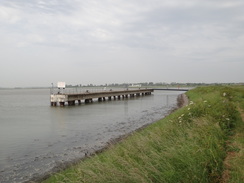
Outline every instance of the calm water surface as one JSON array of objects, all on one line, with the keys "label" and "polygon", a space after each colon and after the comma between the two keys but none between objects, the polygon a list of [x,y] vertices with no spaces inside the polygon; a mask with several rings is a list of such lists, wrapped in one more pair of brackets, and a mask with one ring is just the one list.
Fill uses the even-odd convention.
[{"label": "calm water surface", "polygon": [[14,89],[10,90],[0,90],[0,182],[22,182],[30,180],[30,178],[41,176],[50,171],[55,167],[60,166],[64,163],[73,161],[104,147],[110,141],[122,135],[133,131],[145,125],[153,122],[164,117],[176,104],[177,97],[181,92],[175,92],[155,91],[152,95],[133,98],[100,102],[95,101],[90,104],[83,104],[74,106],[56,107],[50,107],[49,96],[50,91],[47,89]]}]

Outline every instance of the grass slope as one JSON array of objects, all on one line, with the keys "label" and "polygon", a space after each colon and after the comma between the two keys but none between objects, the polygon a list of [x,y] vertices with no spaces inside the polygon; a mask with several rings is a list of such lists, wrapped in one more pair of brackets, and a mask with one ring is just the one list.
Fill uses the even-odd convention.
[{"label": "grass slope", "polygon": [[[244,110],[244,87],[238,87],[234,88],[228,87],[200,87],[186,93],[190,100],[189,105],[178,110],[167,117],[128,137],[115,145],[111,145],[105,152],[96,155],[82,161],[68,169],[54,175],[45,181],[45,183],[52,182],[96,182],[117,183],[121,182],[126,183],[149,182],[217,182],[240,182],[243,177],[243,125],[238,108]],[[233,150],[237,153],[233,158],[227,158]]]}]

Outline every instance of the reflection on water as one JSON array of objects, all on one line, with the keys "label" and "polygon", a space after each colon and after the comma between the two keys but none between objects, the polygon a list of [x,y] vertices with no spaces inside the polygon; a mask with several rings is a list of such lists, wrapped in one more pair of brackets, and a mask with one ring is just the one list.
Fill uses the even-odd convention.
[{"label": "reflection on water", "polygon": [[15,90],[0,90],[0,182],[24,182],[32,177],[41,175],[49,171],[54,167],[66,162],[72,161],[105,146],[110,140],[118,137],[164,117],[170,109],[176,105],[176,99],[179,92],[175,92],[155,91],[152,95],[111,101],[95,102],[87,104],[82,103],[81,105],[60,107],[50,107],[49,95],[50,91],[47,89],[17,89]]}]

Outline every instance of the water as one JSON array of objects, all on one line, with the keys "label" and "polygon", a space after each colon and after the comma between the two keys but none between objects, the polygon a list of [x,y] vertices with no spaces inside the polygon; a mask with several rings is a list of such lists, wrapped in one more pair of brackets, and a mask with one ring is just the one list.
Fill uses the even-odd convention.
[{"label": "water", "polygon": [[176,104],[177,97],[181,92],[177,92],[155,91],[152,95],[133,98],[100,102],[96,101],[92,103],[73,106],[57,107],[50,107],[49,95],[50,91],[47,89],[13,89],[11,90],[0,90],[0,182],[24,182],[29,180],[34,177],[39,177],[50,171],[55,167],[59,167],[67,162],[71,162],[106,146],[110,141],[123,135],[131,132],[145,125],[153,122],[164,117]]}]

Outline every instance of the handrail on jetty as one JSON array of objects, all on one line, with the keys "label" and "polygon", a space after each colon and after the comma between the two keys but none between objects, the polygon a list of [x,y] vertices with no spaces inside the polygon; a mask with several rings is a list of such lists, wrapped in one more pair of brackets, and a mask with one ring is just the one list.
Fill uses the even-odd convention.
[{"label": "handrail on jetty", "polygon": [[151,95],[151,93],[155,90],[153,89],[136,89],[130,90],[126,89],[126,90],[115,91],[109,90],[111,91],[90,92],[87,90],[86,92],[78,93],[71,93],[73,94],[65,93],[61,93],[59,92],[55,94],[51,94],[50,98],[51,106],[61,106],[65,106],[66,102],[70,106],[75,104],[77,100],[79,105],[80,104],[83,99],[85,103],[89,103],[93,101],[93,99],[97,98],[99,102],[100,101],[105,101],[107,96],[108,101],[109,100],[113,99],[112,98],[116,99],[132,97],[143,95]]}]

